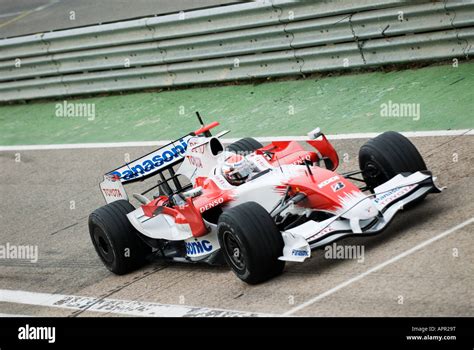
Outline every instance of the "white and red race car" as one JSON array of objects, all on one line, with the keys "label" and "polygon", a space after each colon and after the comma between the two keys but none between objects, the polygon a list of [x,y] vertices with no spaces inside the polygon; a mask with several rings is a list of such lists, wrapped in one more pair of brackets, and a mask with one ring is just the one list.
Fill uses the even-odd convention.
[{"label": "white and red race car", "polygon": [[[361,236],[377,234],[385,228],[399,210],[419,202],[430,192],[440,192],[417,149],[408,139],[396,132],[386,132],[365,143],[359,151],[360,170],[340,174],[335,171],[339,164],[338,155],[326,137],[317,128],[309,133],[306,148],[294,141],[275,141],[265,146],[251,138],[244,138],[225,148],[220,139],[227,131],[212,136],[210,130],[220,124],[214,122],[106,174],[100,187],[107,203],[89,216],[89,231],[95,249],[107,268],[117,274],[124,274],[142,266],[154,256],[174,261],[217,264],[226,262],[240,279],[251,284],[262,282],[282,273],[286,261],[301,262],[310,257],[313,249],[324,246],[349,235]],[[140,194],[133,194],[140,204],[138,208],[133,207],[123,186],[129,183],[143,180],[152,176],[158,177],[158,183]],[[154,189],[158,191],[150,198],[144,196]]]}]

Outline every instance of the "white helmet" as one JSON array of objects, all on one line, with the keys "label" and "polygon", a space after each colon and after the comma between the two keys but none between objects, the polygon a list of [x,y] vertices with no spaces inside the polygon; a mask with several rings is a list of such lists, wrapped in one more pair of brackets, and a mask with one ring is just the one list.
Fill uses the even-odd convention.
[{"label": "white helmet", "polygon": [[252,166],[248,160],[244,157],[240,155],[236,154],[232,154],[226,158],[224,163],[221,168],[222,174],[227,180],[230,184],[235,185],[239,185],[245,182],[245,181],[249,176],[252,172]]}]

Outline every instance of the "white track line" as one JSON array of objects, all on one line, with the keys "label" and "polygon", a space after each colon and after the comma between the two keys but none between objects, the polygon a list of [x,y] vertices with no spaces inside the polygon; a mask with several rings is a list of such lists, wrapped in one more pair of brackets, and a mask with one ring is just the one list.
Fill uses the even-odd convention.
[{"label": "white track line", "polygon": [[[165,140],[161,141],[149,141],[127,142],[97,143],[58,144],[36,145],[24,145],[0,146],[0,151],[14,151],[37,150],[50,150],[73,149],[107,148],[122,147],[135,147],[158,146],[162,146],[168,144],[171,140]],[[461,130],[446,130],[428,131],[400,132],[407,137],[421,137],[444,136],[474,135],[474,130],[470,129],[463,129]],[[326,135],[329,139],[334,140],[359,139],[373,138],[381,133],[350,133],[348,134],[344,134]],[[255,138],[261,142],[266,142],[286,140],[304,141],[307,140],[307,136],[276,136],[274,137],[257,137]],[[225,138],[221,140],[225,143],[231,143],[236,141],[241,138]]]},{"label": "white track line", "polygon": [[155,317],[266,317],[273,315],[259,313],[221,309],[210,308],[181,305],[172,305],[133,300],[105,299],[100,299],[92,297],[43,293],[13,290],[0,289],[0,302],[14,303],[48,307],[52,307],[96,312],[122,314],[134,316]]},{"label": "white track line", "polygon": [[24,315],[16,314],[12,314],[0,313],[0,318],[19,318],[30,317],[34,317],[36,316]]},{"label": "white track line", "polygon": [[392,258],[368,270],[363,273],[348,280],[323,293],[318,295],[311,299],[297,306],[282,314],[282,316],[290,316],[303,309],[315,303],[328,296],[333,294],[349,285],[362,279],[372,273],[382,269],[387,266],[419,250],[444,237],[474,222],[474,217],[471,218],[443,232],[436,236],[431,238]]},{"label": "white track line", "polygon": [[49,7],[54,4],[55,4],[60,1],[59,0],[51,1],[50,2],[46,4],[35,8],[31,10],[19,11],[7,13],[0,14],[0,19],[3,18],[17,16],[22,14],[26,12],[30,12],[31,13],[41,11]]},{"label": "white track line", "polygon": [[23,11],[19,11],[15,12],[12,12],[8,13],[0,14],[0,19],[2,18],[11,17],[19,15],[23,13]]}]

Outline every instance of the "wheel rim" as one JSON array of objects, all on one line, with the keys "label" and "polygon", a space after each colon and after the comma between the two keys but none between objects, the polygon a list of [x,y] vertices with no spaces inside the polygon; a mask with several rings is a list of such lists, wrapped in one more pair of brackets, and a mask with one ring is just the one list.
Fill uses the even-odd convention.
[{"label": "wheel rim", "polygon": [[97,226],[97,227],[94,228],[93,234],[94,240],[94,244],[96,247],[99,254],[99,255],[103,261],[109,264],[113,262],[113,254],[112,247],[104,232],[101,228]]},{"label": "wheel rim", "polygon": [[372,187],[375,187],[386,181],[386,177],[384,173],[382,172],[380,168],[375,162],[369,161],[365,164],[365,166],[363,172],[363,176],[367,184]]},{"label": "wheel rim", "polygon": [[241,271],[245,270],[246,266],[244,255],[242,253],[242,248],[240,244],[236,238],[231,231],[224,231],[223,238],[224,248],[229,259],[233,267],[238,270]]}]

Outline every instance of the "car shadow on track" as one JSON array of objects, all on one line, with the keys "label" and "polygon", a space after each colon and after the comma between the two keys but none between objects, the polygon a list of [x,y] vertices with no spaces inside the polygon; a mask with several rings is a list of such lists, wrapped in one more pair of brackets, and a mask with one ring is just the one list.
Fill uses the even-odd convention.
[{"label": "car shadow on track", "polygon": [[[390,244],[400,239],[402,235],[410,234],[411,230],[421,230],[424,226],[443,213],[446,208],[446,204],[442,201],[428,197],[423,203],[412,208],[407,209],[401,212],[385,230],[373,236],[348,237],[336,242],[337,246],[363,246],[365,255],[377,249],[383,249],[387,250],[387,259],[393,256],[393,253]],[[294,263],[288,264],[283,275],[278,278],[285,278],[285,274],[307,274],[316,275],[328,272],[344,264],[351,263],[351,259],[327,259],[325,256],[325,247],[313,250],[311,258],[304,263]],[[412,248],[411,244],[407,249]]]},{"label": "car shadow on track", "polygon": [[[446,204],[444,202],[432,197],[428,197],[419,205],[402,211],[385,230],[378,234],[373,236],[352,237],[344,238],[337,242],[337,245],[346,246],[363,246],[366,254],[377,249],[387,249],[386,257],[390,258],[393,254],[389,244],[400,239],[402,235],[410,234],[410,230],[420,230],[425,225],[441,214],[445,209]],[[347,259],[329,259],[325,258],[325,248],[323,247],[313,251],[312,257],[303,263],[287,263],[284,273],[280,276],[258,285],[259,286],[269,284],[273,282],[283,282],[292,275],[312,275],[316,276],[322,274],[330,273],[344,264],[353,263]],[[192,273],[198,273],[229,274],[229,278],[236,278],[231,272],[230,268],[226,265],[208,265],[204,263],[193,263],[165,262],[156,257],[147,267],[162,266],[165,268],[174,267],[181,269],[185,272]]]}]

